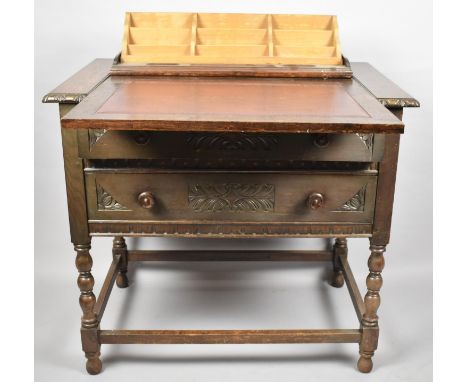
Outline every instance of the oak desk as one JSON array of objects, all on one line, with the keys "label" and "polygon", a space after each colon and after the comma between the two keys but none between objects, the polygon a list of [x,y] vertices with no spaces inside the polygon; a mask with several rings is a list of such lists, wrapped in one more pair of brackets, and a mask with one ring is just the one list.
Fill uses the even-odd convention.
[{"label": "oak desk", "polygon": [[[166,77],[108,75],[112,60],[97,59],[46,96],[44,102],[59,102],[71,236],[77,254],[76,263],[79,273],[82,345],[87,359],[87,371],[93,375],[101,371],[100,344],[239,343],[309,343],[340,342],[359,343],[360,355],[358,367],[361,372],[370,372],[379,334],[377,310],[380,303],[379,291],[382,284],[383,254],[389,241],[400,133],[405,129],[401,120],[404,107],[419,106],[416,101],[366,63],[352,63],[354,77],[350,79]],[[114,282],[121,288],[129,286],[126,274],[129,261],[207,261],[213,260],[298,261],[310,260],[330,262],[333,266],[332,285],[339,288],[346,282],[360,325],[355,329],[312,330],[107,330],[99,327]],[[310,237],[335,238],[333,249],[321,251],[138,251],[127,249],[124,236],[156,236],[228,238]],[[370,238],[369,272],[365,298],[361,297],[347,260],[347,237]],[[98,298],[93,293],[91,242],[93,236],[114,236],[113,260]]]}]

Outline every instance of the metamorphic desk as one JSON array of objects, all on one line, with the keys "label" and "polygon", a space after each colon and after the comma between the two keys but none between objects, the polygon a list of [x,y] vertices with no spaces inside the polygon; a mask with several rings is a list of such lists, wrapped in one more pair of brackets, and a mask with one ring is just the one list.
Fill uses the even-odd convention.
[{"label": "metamorphic desk", "polygon": [[[101,372],[100,348],[102,344],[126,344],[359,343],[358,370],[369,373],[379,336],[378,315],[384,254],[389,239],[400,136],[403,132],[402,108],[419,106],[418,102],[366,63],[349,63],[341,54],[336,16],[163,13],[126,13],[121,53],[114,59],[96,59],[44,97],[44,103],[59,102],[71,239],[75,247],[81,310],[81,336],[87,371],[92,375]],[[141,261],[310,261],[329,263],[332,287],[347,286],[360,325],[355,329],[245,330],[107,330],[99,326],[114,283],[122,289],[129,285],[126,274],[130,262]],[[201,238],[268,238],[289,237],[328,238],[335,241],[326,251],[160,251],[127,249],[125,237],[155,236]],[[362,298],[347,260],[347,238],[370,238],[369,273],[366,280],[367,292]],[[93,291],[91,237],[113,236],[112,263],[97,299]]]}]

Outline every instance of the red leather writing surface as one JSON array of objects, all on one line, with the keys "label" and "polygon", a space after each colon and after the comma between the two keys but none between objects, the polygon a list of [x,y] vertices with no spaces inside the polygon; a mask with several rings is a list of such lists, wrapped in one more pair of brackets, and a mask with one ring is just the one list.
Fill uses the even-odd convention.
[{"label": "red leather writing surface", "polygon": [[139,81],[124,83],[116,91],[99,109],[97,113],[124,114],[134,115],[145,114],[157,115],[164,114],[192,115],[197,118],[201,118],[205,115],[223,115],[237,117],[247,116],[260,120],[268,120],[272,117],[280,115],[286,116],[355,117],[370,117],[363,109],[349,94],[341,83],[318,80],[295,80],[287,81],[283,80],[265,79],[224,80],[220,79],[153,79],[149,81]]}]

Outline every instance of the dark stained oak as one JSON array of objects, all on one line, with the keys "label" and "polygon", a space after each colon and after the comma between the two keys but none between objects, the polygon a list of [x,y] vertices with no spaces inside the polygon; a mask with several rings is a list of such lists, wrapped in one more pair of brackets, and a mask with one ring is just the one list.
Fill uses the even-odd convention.
[{"label": "dark stained oak", "polygon": [[[100,357],[101,344],[352,343],[359,343],[358,371],[371,372],[379,335],[378,312],[382,284],[383,254],[389,241],[394,197],[403,107],[418,106],[418,102],[366,63],[352,63],[353,78],[294,78],[294,71],[284,67],[274,71],[275,76],[269,79],[267,71],[247,69],[229,77],[211,74],[210,69],[200,77],[194,76],[195,67],[176,70],[176,66],[151,70],[141,67],[134,70],[115,68],[108,74],[113,60],[97,59],[45,96],[43,102],[59,102],[71,240],[75,247],[82,314],[81,338],[88,374],[98,374],[102,368]],[[340,287],[346,285],[361,327],[353,329],[212,330],[101,330],[100,324],[114,285],[123,288],[130,286],[127,277],[128,264],[140,261],[325,261],[332,271],[331,286]],[[335,239],[335,245],[319,251],[231,251],[165,251],[128,249],[125,238],[142,236],[209,238],[237,238],[314,237]],[[369,274],[366,280],[367,293],[362,297],[348,262],[347,238],[365,238],[370,240]],[[113,236],[112,261],[97,299],[93,290],[91,238],[95,236]]]},{"label": "dark stained oak", "polygon": [[385,251],[385,246],[381,245],[370,245],[371,254],[368,261],[369,274],[366,280],[367,292],[364,298],[364,303],[365,309],[362,318],[362,337],[360,343],[360,358],[358,362],[358,368],[361,372],[366,373],[370,372],[373,367],[372,355],[373,356],[378,344],[379,329],[377,311],[380,305],[380,289],[383,282],[381,274],[385,263],[383,254]]},{"label": "dark stained oak", "polygon": [[343,269],[340,257],[346,257],[348,252],[347,242],[346,238],[336,238],[333,248],[333,259],[332,257],[333,265],[333,270],[332,277],[330,281],[331,285],[337,288],[341,288],[344,284],[345,281]]},{"label": "dark stained oak", "polygon": [[118,256],[120,258],[119,269],[118,273],[115,280],[116,284],[119,288],[124,288],[128,287],[129,283],[127,276],[128,258],[128,254],[127,247],[125,239],[121,236],[115,236],[113,242],[113,254],[114,258]]},{"label": "dark stained oak", "polygon": [[403,133],[404,124],[393,115],[356,81],[349,79],[334,80],[273,78],[269,79],[245,78],[182,78],[178,77],[164,78],[128,77],[122,76],[105,80],[95,91],[62,119],[62,128],[86,128],[90,129],[176,131],[301,133]]},{"label": "dark stained oak", "polygon": [[213,250],[193,251],[195,250],[183,251],[171,250],[167,251],[161,250],[157,251],[145,250],[133,250],[128,252],[128,261],[331,261],[332,256],[332,252],[326,250],[322,251],[318,250],[314,251],[291,251],[247,250],[238,251],[232,250]]},{"label": "dark stained oak", "polygon": [[274,77],[299,78],[303,77],[310,78],[352,78],[352,70],[347,66],[336,66],[333,71],[323,71],[324,67],[310,66],[303,66],[299,67],[290,65],[274,66],[270,65],[266,66],[258,65],[228,65],[220,66],[193,64],[187,66],[158,64],[149,65],[145,64],[119,65],[117,57],[111,70],[111,75],[156,76],[172,76],[195,77],[205,76],[216,77],[262,77],[267,78]]},{"label": "dark stained oak", "polygon": [[339,256],[340,267],[342,270],[343,276],[349,292],[358,319],[360,323],[365,311],[364,303],[350,266],[347,260],[347,253],[342,252]]},{"label": "dark stained oak", "polygon": [[113,61],[110,59],[95,59],[67,80],[43,97],[43,103],[50,103],[73,104],[79,103],[82,100],[106,78],[107,78]]},{"label": "dark stained oak", "polygon": [[[67,80],[43,97],[43,103],[78,103],[82,100],[104,80],[110,75],[139,75],[143,76],[157,73],[161,76],[197,76],[201,70],[217,76],[227,76],[222,72],[227,70],[219,67],[214,73],[209,67],[193,69],[193,67],[175,66],[143,66],[138,70],[121,67],[116,65],[112,66],[114,59],[95,59]],[[384,105],[390,108],[409,107],[419,107],[419,102],[378,71],[370,63],[360,62],[350,62],[352,70],[351,75],[368,90]],[[291,67],[271,68],[279,77],[301,77],[301,72]],[[253,76],[270,77],[268,71],[255,69],[255,67],[246,67],[240,69],[232,75],[243,75],[247,74]],[[335,76],[342,77],[342,73],[338,71]],[[331,71],[328,78],[334,77]],[[232,73],[232,69],[227,69],[228,73]]]},{"label": "dark stained oak", "polygon": [[99,328],[99,319],[95,308],[96,302],[96,298],[93,291],[94,283],[94,278],[91,272],[93,262],[89,252],[91,248],[90,242],[81,244],[75,244],[76,257],[75,264],[79,274],[77,282],[80,292],[79,303],[82,310],[81,324],[82,344],[83,350],[87,359],[86,368],[89,374],[97,374],[101,371],[102,365],[100,358],[100,343],[97,337],[97,331]]},{"label": "dark stained oak", "polygon": [[118,270],[122,263],[122,257],[119,255],[115,255],[112,262],[110,266],[99,295],[96,302],[94,309],[96,313],[98,321],[101,321],[109,298],[112,290],[112,287],[116,279]]},{"label": "dark stained oak", "polygon": [[352,343],[359,342],[361,335],[360,331],[355,329],[313,329],[311,330],[102,330],[98,333],[102,344],[110,344],[222,344],[264,344],[287,343]]},{"label": "dark stained oak", "polygon": [[78,129],[79,151],[80,157],[92,159],[157,159],[171,164],[176,157],[192,163],[196,160],[197,166],[203,167],[217,157],[225,163],[240,165],[238,164],[247,160],[251,162],[267,160],[276,167],[293,160],[306,161],[310,163],[319,162],[351,162],[377,162],[383,157],[383,146],[385,139],[385,134],[369,134],[365,136],[354,134],[313,134],[309,133],[299,134],[205,133],[201,132],[195,133],[190,132],[184,133],[121,130],[105,131],[98,129]]},{"label": "dark stained oak", "polygon": [[385,106],[389,108],[418,107],[420,106],[418,101],[387,78],[368,63],[362,62],[353,62],[351,65],[353,73],[353,77],[363,85],[368,90]]},{"label": "dark stained oak", "polygon": [[207,223],[202,221],[182,222],[147,221],[129,220],[120,221],[98,220],[89,220],[90,236],[111,236],[122,235],[132,237],[149,236],[203,238],[236,238],[249,239],[256,238],[303,237],[307,238],[360,237],[370,237],[372,233],[372,224],[356,223],[313,223],[307,222],[301,223],[279,222],[256,223],[246,222],[234,222],[220,221]]},{"label": "dark stained oak", "polygon": [[[372,223],[377,177],[373,175],[316,174],[308,172],[282,171],[274,173],[252,171],[248,172],[221,172],[201,171],[161,173],[124,173],[114,169],[106,171],[87,172],[85,179],[87,189],[88,213],[88,221],[130,221],[171,223],[210,222],[227,223],[231,222],[260,223],[299,223],[303,222],[316,223]],[[322,201],[312,199],[318,203],[311,206],[311,199],[314,195]]]}]

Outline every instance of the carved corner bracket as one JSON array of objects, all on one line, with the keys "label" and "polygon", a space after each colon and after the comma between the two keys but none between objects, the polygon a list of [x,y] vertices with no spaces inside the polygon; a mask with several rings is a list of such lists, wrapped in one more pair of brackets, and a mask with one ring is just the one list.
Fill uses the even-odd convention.
[{"label": "carved corner bracket", "polygon": [[89,148],[92,149],[97,142],[103,137],[107,130],[105,129],[90,129],[88,130],[89,140]]},{"label": "carved corner bracket", "polygon": [[96,184],[97,199],[97,203],[98,211],[130,211],[129,209],[120,203],[109,193],[105,190],[98,184]]},{"label": "carved corner bracket", "polygon": [[347,211],[350,212],[362,212],[364,211],[365,203],[366,189],[367,185],[363,187],[354,195],[340,207],[336,210],[334,211],[339,212]]},{"label": "carved corner bracket", "polygon": [[366,146],[368,150],[372,152],[373,148],[374,139],[374,135],[373,134],[369,134],[357,133],[356,134]]}]

